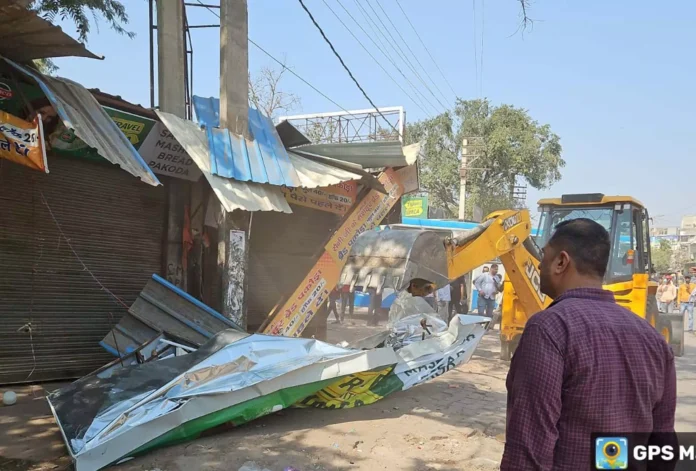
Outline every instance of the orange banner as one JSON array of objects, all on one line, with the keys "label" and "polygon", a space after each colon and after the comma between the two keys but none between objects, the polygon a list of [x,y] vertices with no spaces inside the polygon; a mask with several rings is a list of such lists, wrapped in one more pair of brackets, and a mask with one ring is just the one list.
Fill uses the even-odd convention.
[{"label": "orange banner", "polygon": [[388,167],[381,175],[379,179],[387,193],[382,193],[376,190],[371,190],[333,236],[325,248],[340,268],[345,264],[352,245],[360,234],[377,226],[388,213],[403,193],[403,189],[395,171]]},{"label": "orange banner", "polygon": [[33,169],[48,173],[43,131],[43,127],[40,115],[37,115],[33,122],[29,122],[3,111],[0,111],[0,158],[4,158]]},{"label": "orange banner", "polygon": [[385,188],[387,195],[372,189],[344,222],[325,247],[325,251],[306,277],[264,330],[265,334],[299,337],[303,331],[326,300],[330,292],[338,283],[341,271],[347,260],[347,255],[358,235],[377,226],[388,213],[401,196],[403,189],[394,171],[389,168],[378,177]]},{"label": "orange banner", "polygon": [[357,182],[353,181],[349,181],[323,188],[281,188],[288,203],[317,209],[341,215],[345,214],[354,203],[357,195]]}]

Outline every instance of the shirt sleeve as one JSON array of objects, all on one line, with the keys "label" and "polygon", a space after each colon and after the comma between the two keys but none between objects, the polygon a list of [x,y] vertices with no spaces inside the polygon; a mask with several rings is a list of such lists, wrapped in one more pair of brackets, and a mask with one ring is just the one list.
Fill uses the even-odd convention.
[{"label": "shirt sleeve", "polygon": [[661,400],[656,405],[653,410],[653,432],[673,432],[675,423],[676,397],[676,375],[674,357],[669,346],[666,346],[668,358],[665,373],[665,383]]},{"label": "shirt sleeve", "polygon": [[508,399],[507,403],[506,443],[500,471],[522,470],[547,471],[553,468],[554,451],[558,436],[557,424],[561,414],[561,400],[564,369],[564,359],[558,348],[544,329],[538,325],[528,325],[525,329],[513,357],[507,380]]}]

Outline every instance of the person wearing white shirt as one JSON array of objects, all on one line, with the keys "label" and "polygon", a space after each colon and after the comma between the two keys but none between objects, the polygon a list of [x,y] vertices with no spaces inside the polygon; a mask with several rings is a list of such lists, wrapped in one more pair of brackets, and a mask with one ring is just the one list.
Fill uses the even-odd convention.
[{"label": "person wearing white shirt", "polygon": [[436,291],[437,308],[437,312],[440,318],[442,318],[447,321],[449,317],[449,304],[451,301],[451,293],[449,284],[441,288]]}]

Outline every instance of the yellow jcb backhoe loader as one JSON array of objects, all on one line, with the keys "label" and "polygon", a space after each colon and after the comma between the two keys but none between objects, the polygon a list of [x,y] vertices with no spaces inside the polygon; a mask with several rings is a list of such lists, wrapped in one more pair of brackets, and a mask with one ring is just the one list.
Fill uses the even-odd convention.
[{"label": "yellow jcb backhoe loader", "polygon": [[604,287],[614,293],[617,302],[648,321],[661,332],[678,356],[683,355],[683,325],[681,316],[659,312],[656,297],[657,283],[648,280],[652,271],[649,232],[649,218],[647,210],[640,202],[630,197],[595,194],[577,194],[539,201],[540,220],[535,241],[531,236],[531,222],[528,210],[507,210],[494,212],[476,228],[466,231],[394,227],[388,230],[366,232],[360,235],[353,246],[347,263],[341,274],[341,283],[352,287],[373,288],[380,292],[386,287],[398,291],[406,288],[412,279],[425,279],[440,287],[491,260],[499,259],[505,268],[501,325],[501,358],[510,360],[528,318],[550,304],[551,300],[540,291],[539,262],[539,247],[543,247],[557,224],[568,219],[589,218],[603,225],[610,233],[612,246]]}]

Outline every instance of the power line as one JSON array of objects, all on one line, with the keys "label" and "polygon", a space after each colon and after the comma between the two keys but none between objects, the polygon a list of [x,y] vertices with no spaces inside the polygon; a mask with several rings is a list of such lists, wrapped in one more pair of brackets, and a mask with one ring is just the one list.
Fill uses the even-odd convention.
[{"label": "power line", "polygon": [[[270,58],[281,66],[285,70],[289,72],[327,100],[344,111],[352,115],[348,110],[339,104],[291,69],[286,66],[283,62],[276,58],[262,47],[255,42],[250,37],[247,41],[253,45]],[[220,15],[208,6],[204,4],[201,0],[196,1],[219,19]]]},{"label": "power line", "polygon": [[399,0],[395,0],[399,8],[402,12],[407,21],[415,33],[419,40],[422,45],[430,57],[433,63],[436,67],[440,73],[454,95],[457,96],[457,94],[441,69],[435,60],[429,49],[427,47],[417,30],[406,13],[399,3]]},{"label": "power line", "polygon": [[[433,111],[436,116],[440,111],[433,106],[423,92],[410,81],[406,75],[397,64],[382,39],[387,43],[389,42],[384,35],[380,36],[379,29],[361,5],[355,0],[354,1],[368,26],[374,34],[375,39],[362,27],[361,23],[356,20],[345,6],[341,2],[341,0],[336,0],[344,10],[372,42],[402,76],[421,101],[429,106],[429,110]],[[375,40],[380,42],[379,46]]]},{"label": "power line", "polygon": [[[360,22],[356,20],[349,10],[344,6],[341,0],[336,1],[351,19],[361,30],[365,35],[385,57],[395,68],[401,75],[411,88],[421,102],[421,106],[425,108],[424,102],[431,106],[430,110],[435,110],[435,114],[439,113],[438,111],[413,84],[385,50],[377,44],[375,40],[363,27]],[[373,28],[369,20],[367,23],[370,28]],[[427,111],[426,114],[430,114]],[[377,38],[379,40],[378,35]]]},{"label": "power line", "polygon": [[473,40],[474,44],[475,66],[475,86],[478,92],[479,87],[478,84],[479,80],[478,79],[479,75],[478,68],[479,61],[478,60],[478,48],[476,28],[476,0],[472,0],[473,20],[472,19],[473,25]]},{"label": "power line", "polygon": [[[390,16],[381,5],[380,0],[375,0],[377,5],[384,15],[401,40],[401,41],[406,48],[411,54],[426,76],[430,82],[435,88],[443,98],[447,102],[447,98],[427,71],[419,60],[417,56],[411,48],[406,40],[400,32],[398,27],[395,25]],[[405,57],[407,55],[404,53]],[[398,45],[398,41],[396,44]]]},{"label": "power line", "polygon": [[481,0],[481,35],[480,58],[480,96],[483,96],[484,66],[484,47],[485,25],[485,0]]},{"label": "power line", "polygon": [[319,31],[325,41],[330,47],[335,56],[336,56],[348,74],[367,100],[377,112],[389,125],[398,135],[399,133],[393,124],[383,115],[379,109],[369,97],[357,80],[355,78],[352,73],[336,50],[333,45],[315,19],[302,0],[298,0],[305,12],[307,13],[314,25]]},{"label": "power line", "polygon": [[401,90],[423,113],[431,118],[432,118],[429,113],[425,111],[411,95],[409,95],[399,83],[374,56],[364,44],[360,40],[346,24],[341,18],[331,7],[326,0],[322,0],[326,6],[331,12],[365,51],[385,73]]},{"label": "power line", "polygon": [[[421,83],[423,86],[443,108],[445,112],[449,108],[444,105],[425,82],[416,70],[395,39],[377,12],[373,7],[369,0],[365,0],[368,6],[383,28],[381,29],[376,23],[374,23],[377,31],[381,34],[387,44],[389,44],[396,54],[406,65]],[[363,11],[366,18],[373,22],[374,20],[364,9],[358,0],[354,1]],[[381,30],[383,29],[389,35],[388,39]]]}]

